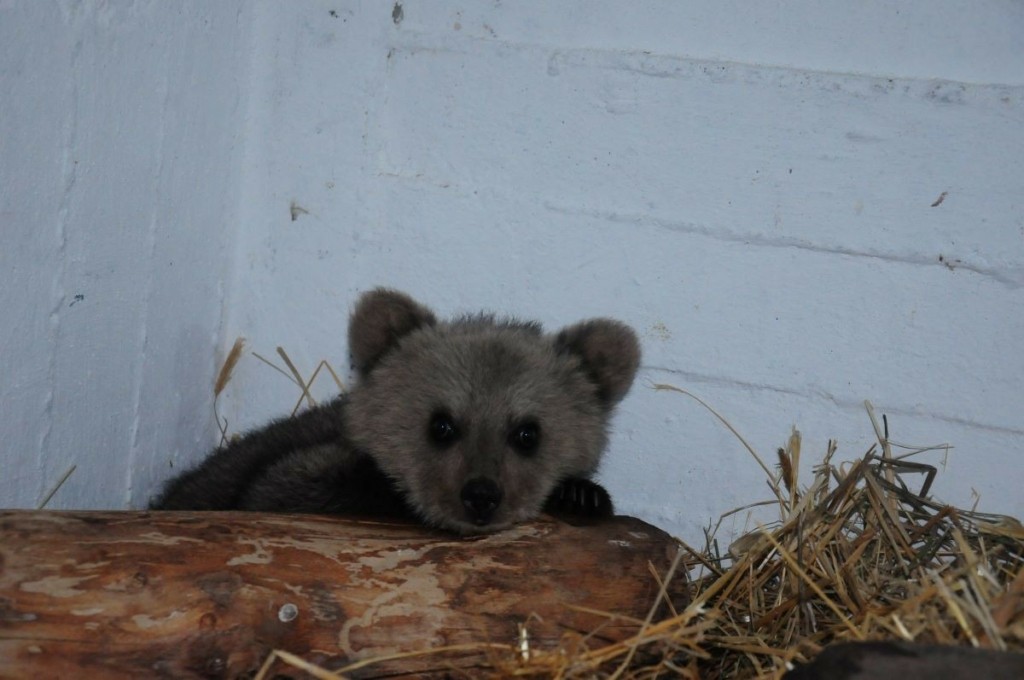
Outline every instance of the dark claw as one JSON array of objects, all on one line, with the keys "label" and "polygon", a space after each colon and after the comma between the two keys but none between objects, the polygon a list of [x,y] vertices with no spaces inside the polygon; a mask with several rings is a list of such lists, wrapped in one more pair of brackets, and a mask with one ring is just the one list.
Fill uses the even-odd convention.
[{"label": "dark claw", "polygon": [[571,518],[592,518],[609,517],[614,514],[614,508],[610,495],[604,487],[590,480],[578,478],[571,478],[562,481],[550,494],[544,506],[544,511],[553,515]]}]

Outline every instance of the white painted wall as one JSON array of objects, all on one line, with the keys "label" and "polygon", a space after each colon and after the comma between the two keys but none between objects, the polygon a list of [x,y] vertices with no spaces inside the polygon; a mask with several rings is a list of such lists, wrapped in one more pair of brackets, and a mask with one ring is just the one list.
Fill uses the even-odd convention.
[{"label": "white painted wall", "polygon": [[236,238],[242,84],[248,83],[247,25],[241,2],[37,2],[0,2],[0,386],[0,506],[35,507],[72,464],[77,467],[50,507],[124,507],[168,474],[167,455],[194,455],[211,442],[211,376],[215,368],[225,288]]},{"label": "white painted wall", "polygon": [[[40,292],[0,295],[18,329],[4,332],[4,458],[23,482],[0,481],[0,504],[27,504],[74,459],[80,468],[54,506],[143,504],[164,473],[198,457],[215,439],[208,394],[216,364],[238,334],[266,357],[280,344],[307,375],[321,357],[344,368],[346,314],[357,292],[380,283],[403,288],[444,314],[487,308],[539,319],[551,328],[591,315],[613,315],[634,324],[644,339],[644,373],[620,412],[603,475],[622,509],[698,541],[701,526],[729,509],[769,495],[761,472],[733,436],[696,403],[647,386],[666,381],[696,392],[722,412],[767,459],[796,424],[804,434],[805,469],[838,437],[841,456],[859,457],[874,439],[861,402],[871,398],[899,441],[954,444],[936,493],[952,503],[969,504],[976,489],[983,509],[1024,516],[1018,456],[1024,449],[1024,171],[1024,5],[996,0],[889,3],[591,2],[402,2],[311,1],[249,5],[125,3],[125,14],[160,15],[162,22],[122,18],[140,37],[116,44],[137,56],[109,66],[72,46],[111,10],[93,3],[54,32],[35,3],[15,3],[2,14],[3,142],[22,145],[0,157],[4,233],[17,224],[11,281]],[[248,355],[221,401],[234,430],[291,409],[297,392],[282,376]],[[79,273],[106,259],[132,263],[102,281],[130,312],[109,311],[78,327],[68,298],[78,292]],[[115,194],[125,181],[133,184],[125,214],[141,213],[140,232],[117,231],[100,217],[116,209],[92,194]],[[105,116],[89,117],[80,100],[98,81],[119,83]],[[95,135],[89,190],[64,159]],[[181,273],[155,275],[164,238],[191,264]],[[75,230],[89,234],[76,249],[58,245]],[[233,276],[221,313],[222,275]],[[127,127],[131,145],[111,143]],[[190,72],[206,85],[187,87]]]}]

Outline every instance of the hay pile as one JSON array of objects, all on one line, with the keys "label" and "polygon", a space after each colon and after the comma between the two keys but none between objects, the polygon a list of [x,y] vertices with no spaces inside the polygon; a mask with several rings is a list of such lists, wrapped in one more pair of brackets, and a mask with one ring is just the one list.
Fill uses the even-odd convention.
[{"label": "hay pile", "polygon": [[[747,445],[749,451],[769,476],[779,522],[735,541],[723,555],[710,535],[704,550],[683,545],[670,572],[656,577],[663,586],[645,621],[633,621],[637,632],[631,639],[602,647],[595,639],[568,632],[557,649],[539,649],[530,644],[529,622],[522,622],[518,645],[490,642],[421,652],[457,666],[458,658],[485,652],[490,664],[473,668],[472,677],[517,678],[647,678],[673,676],[692,678],[779,678],[792,664],[813,658],[827,644],[842,640],[891,639],[1024,651],[1024,528],[1013,518],[954,509],[927,498],[936,468],[906,460],[923,448],[894,458],[891,441],[868,404],[868,412],[879,441],[855,463],[833,464],[834,444],[830,445],[806,487],[799,481],[800,437],[795,430],[786,447],[778,450],[778,469],[772,469]],[[269,657],[256,679],[273,677],[272,668],[291,665],[319,678],[338,678],[388,659],[365,660],[329,673],[280,650]],[[663,596],[672,579],[687,579],[692,602],[680,612]],[[286,360],[306,398],[309,386]],[[692,395],[670,385],[654,387]]]}]

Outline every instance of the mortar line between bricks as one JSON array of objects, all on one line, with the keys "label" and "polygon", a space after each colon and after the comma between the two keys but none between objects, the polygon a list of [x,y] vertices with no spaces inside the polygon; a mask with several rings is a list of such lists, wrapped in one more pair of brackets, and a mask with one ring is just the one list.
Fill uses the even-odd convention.
[{"label": "mortar line between bricks", "polygon": [[[594,219],[616,224],[626,224],[703,237],[722,242],[781,249],[793,249],[816,253],[873,259],[888,263],[907,264],[917,266],[943,266],[952,271],[963,270],[995,281],[1013,290],[1024,288],[1024,265],[1002,269],[982,266],[959,258],[953,263],[925,256],[912,256],[857,249],[848,247],[819,245],[794,237],[768,237],[752,232],[738,232],[725,228],[707,226],[700,223],[670,220],[640,213],[624,213],[613,211],[592,210],[561,205],[545,200],[541,204],[545,210],[561,215]],[[378,172],[380,179],[413,183],[423,183],[437,188],[448,189],[459,185],[449,180],[440,180],[424,174],[411,176],[391,171]],[[479,186],[491,189],[495,187]]]},{"label": "mortar line between bricks", "polygon": [[[741,390],[750,390],[806,398],[823,399],[842,409],[860,411],[864,409],[863,400],[842,399],[820,389],[803,390],[744,381],[726,377],[716,376],[660,366],[643,365],[641,369],[677,376],[689,383]],[[1024,428],[1019,428],[982,422],[940,413],[921,411],[899,406],[888,406],[875,409],[890,415],[932,419],[947,423],[994,433],[1024,436]],[[676,386],[688,389],[686,384]],[[644,386],[651,388],[653,383]]]},{"label": "mortar line between bricks", "polygon": [[698,223],[670,220],[640,213],[625,213],[569,207],[545,201],[542,206],[547,210],[561,215],[586,217],[616,224],[628,224],[687,234],[697,235],[723,242],[784,249],[795,249],[818,253],[870,258],[888,262],[921,266],[945,266],[953,270],[965,270],[994,280],[1013,289],[1024,287],[1024,267],[1010,269],[1016,276],[992,267],[984,267],[961,259],[954,266],[925,256],[912,256],[856,249],[851,247],[818,245],[793,237],[768,237],[755,233],[741,233],[726,228],[706,226]]},{"label": "mortar line between bricks", "polygon": [[[462,34],[457,35],[404,29],[388,42],[388,46],[410,52],[469,54],[483,46],[513,52],[534,51],[546,53],[548,60],[590,55],[597,57],[613,57],[679,63],[691,68],[705,67],[755,71],[792,75],[801,79],[809,77],[848,78],[867,82],[872,81],[908,83],[922,83],[932,86],[960,86],[974,88],[990,88],[1024,93],[1024,83],[1015,83],[962,80],[926,77],[896,73],[874,73],[863,71],[793,66],[769,62],[748,61],[624,48],[609,48],[596,45],[567,47],[554,43],[510,40]],[[593,63],[590,67],[632,71],[644,76],[668,78],[680,77],[669,69]]]}]

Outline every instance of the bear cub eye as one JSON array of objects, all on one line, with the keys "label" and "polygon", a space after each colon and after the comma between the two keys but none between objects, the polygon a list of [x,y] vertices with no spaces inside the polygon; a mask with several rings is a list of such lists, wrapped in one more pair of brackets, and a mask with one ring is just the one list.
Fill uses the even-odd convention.
[{"label": "bear cub eye", "polygon": [[447,412],[439,411],[432,416],[429,425],[428,432],[431,439],[434,443],[440,446],[446,446],[452,444],[458,437],[458,432],[455,426],[453,418]]},{"label": "bear cub eye", "polygon": [[539,424],[531,420],[527,420],[516,424],[511,430],[509,434],[509,444],[519,452],[525,454],[529,454],[536,450],[540,442],[540,428]]}]

